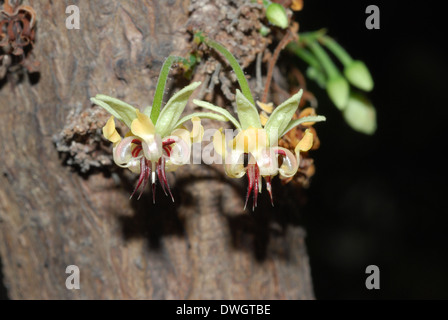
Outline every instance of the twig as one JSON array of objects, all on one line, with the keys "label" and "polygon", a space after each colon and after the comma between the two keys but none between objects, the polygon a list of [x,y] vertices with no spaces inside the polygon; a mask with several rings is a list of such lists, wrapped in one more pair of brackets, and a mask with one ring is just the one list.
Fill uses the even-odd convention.
[{"label": "twig", "polygon": [[263,95],[261,100],[263,103],[267,103],[267,99],[272,79],[273,73],[274,68],[279,56],[280,52],[293,40],[297,37],[296,33],[291,31],[291,29],[288,29],[287,32],[277,46],[274,52],[272,57],[269,62],[268,71]]}]

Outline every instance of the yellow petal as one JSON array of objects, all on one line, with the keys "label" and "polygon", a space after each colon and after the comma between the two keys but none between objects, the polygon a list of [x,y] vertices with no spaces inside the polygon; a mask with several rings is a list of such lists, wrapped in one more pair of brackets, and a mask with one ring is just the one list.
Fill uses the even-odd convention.
[{"label": "yellow petal", "polygon": [[241,153],[237,151],[232,151],[226,156],[224,168],[227,175],[231,178],[240,178],[246,174],[246,170],[244,166],[244,154]]},{"label": "yellow petal", "polygon": [[[299,117],[300,118],[311,116],[316,116],[316,113],[314,108],[309,107],[300,112]],[[315,124],[315,122],[306,122],[301,124],[303,125],[301,126],[307,126],[305,127],[311,126]]]},{"label": "yellow petal", "polygon": [[273,107],[273,103],[263,103],[259,101],[257,101],[257,105],[264,111],[269,114],[272,113],[274,108]]},{"label": "yellow petal", "polygon": [[269,144],[267,132],[263,129],[259,129],[251,127],[238,133],[238,134],[232,142],[232,149],[240,152],[249,153],[255,154],[266,148]]},{"label": "yellow petal", "polygon": [[265,126],[269,118],[269,116],[263,111],[264,112],[260,113],[260,121],[263,127]]},{"label": "yellow petal", "polygon": [[295,149],[296,154],[300,153],[301,152],[306,152],[310,150],[312,148],[313,144],[314,135],[311,133],[309,129],[308,128],[305,132],[304,136],[297,145]]},{"label": "yellow petal", "polygon": [[213,136],[213,142],[214,150],[220,155],[224,157],[226,156],[226,149],[225,140],[226,142],[225,135],[221,132],[224,130],[221,128],[218,130],[216,130]]},{"label": "yellow petal", "polygon": [[103,134],[105,137],[107,139],[113,143],[114,144],[115,144],[121,141],[122,138],[121,137],[117,131],[115,127],[115,123],[114,118],[115,117],[111,116],[104,127],[103,128]]},{"label": "yellow petal", "polygon": [[155,127],[150,118],[146,115],[137,110],[136,109],[137,118],[132,121],[131,128],[132,133],[136,136],[139,137],[145,141],[151,140],[155,133]]},{"label": "yellow petal", "polygon": [[176,136],[180,138],[184,141],[190,146],[191,146],[191,136],[190,132],[186,129],[181,127],[181,128],[176,129],[171,132],[170,136]]},{"label": "yellow petal", "polygon": [[202,141],[204,133],[204,129],[202,125],[201,126],[201,121],[199,117],[193,117],[191,120],[193,124],[193,128],[191,132],[191,138],[194,144],[195,143],[199,143]]},{"label": "yellow petal", "polygon": [[295,11],[301,11],[303,8],[303,0],[292,0],[292,2],[291,9]]}]

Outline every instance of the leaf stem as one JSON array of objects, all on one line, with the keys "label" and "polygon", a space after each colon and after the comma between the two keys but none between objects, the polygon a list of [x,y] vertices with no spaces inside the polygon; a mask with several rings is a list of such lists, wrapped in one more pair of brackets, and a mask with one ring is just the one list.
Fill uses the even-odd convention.
[{"label": "leaf stem", "polygon": [[277,46],[269,62],[268,72],[267,76],[264,90],[263,95],[261,101],[264,103],[266,103],[272,79],[274,68],[277,61],[280,53],[294,38],[294,34],[288,29],[287,33],[284,36]]}]

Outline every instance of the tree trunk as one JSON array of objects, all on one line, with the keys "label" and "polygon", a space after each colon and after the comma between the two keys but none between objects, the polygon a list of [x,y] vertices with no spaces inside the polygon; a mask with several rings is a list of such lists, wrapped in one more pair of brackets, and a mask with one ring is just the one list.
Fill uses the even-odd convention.
[{"label": "tree trunk", "polygon": [[[142,108],[150,104],[160,68],[165,58],[171,54],[186,56],[191,49],[189,28],[201,28],[227,45],[234,52],[244,66],[248,66],[267,45],[266,41],[255,41],[260,9],[243,1],[166,1],[158,0],[126,1],[77,1],[81,15],[81,30],[70,30],[65,27],[67,1],[30,1],[37,14],[37,38],[34,50],[35,60],[40,62],[39,76],[23,77],[8,76],[0,88],[1,115],[0,120],[1,151],[0,202],[0,258],[8,297],[12,299],[312,299],[313,295],[303,230],[297,223],[299,203],[297,191],[290,187],[276,186],[276,208],[271,208],[267,194],[263,194],[259,208],[253,212],[243,211],[246,180],[228,181],[219,166],[194,165],[182,167],[170,179],[176,200],[175,205],[158,190],[157,202],[154,206],[149,188],[140,200],[128,200],[136,177],[111,166],[111,147],[101,137],[101,129],[108,117],[104,111],[92,106],[88,98],[99,93],[110,95]],[[209,53],[197,68],[192,80],[203,80],[205,89],[220,60]],[[74,264],[80,269],[80,290],[68,290],[66,267]],[[183,77],[173,77],[170,90],[178,89]],[[211,97],[225,102],[226,87],[220,85],[221,97]],[[207,92],[203,90],[196,95],[203,97]],[[209,120],[207,126],[218,125]]]}]

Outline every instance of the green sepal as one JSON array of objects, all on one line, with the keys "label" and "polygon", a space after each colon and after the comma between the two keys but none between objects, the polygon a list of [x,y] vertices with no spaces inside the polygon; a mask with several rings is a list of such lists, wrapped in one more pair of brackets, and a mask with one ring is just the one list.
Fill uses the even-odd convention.
[{"label": "green sepal", "polygon": [[254,104],[253,104],[242,94],[240,90],[236,89],[236,100],[237,110],[239,121],[243,130],[247,129],[250,127],[261,129],[262,127],[258,111]]},{"label": "green sepal", "polygon": [[211,110],[218,113],[222,115],[234,124],[234,125],[237,129],[242,130],[241,125],[238,121],[238,120],[233,117],[228,111],[223,108],[214,105],[205,101],[197,100],[196,99],[192,102],[200,107]]},{"label": "green sepal", "polygon": [[91,102],[103,108],[116,118],[124,123],[130,128],[133,120],[137,118],[136,111],[137,109],[130,105],[120,100],[106,95],[99,94],[94,97],[96,98],[90,98]]},{"label": "green sepal", "polygon": [[195,82],[179,91],[174,95],[170,99],[162,110],[155,125],[156,131],[159,134],[163,137],[167,135],[175,128],[178,121],[185,108],[188,101],[190,97],[193,92],[202,82]]},{"label": "green sepal", "polygon": [[230,120],[226,117],[222,115],[213,113],[205,112],[196,112],[184,117],[180,120],[176,124],[175,128],[177,128],[185,123],[195,117],[197,117],[201,119],[205,119],[203,118],[209,119],[226,122]]},{"label": "green sepal", "polygon": [[321,122],[326,121],[326,117],[324,116],[307,116],[309,117],[304,117],[299,119],[291,120],[291,121],[283,132],[280,137],[284,136],[287,133],[295,127],[300,125],[304,123],[311,122]]},{"label": "green sepal", "polygon": [[293,116],[296,112],[299,106],[300,101],[304,90],[300,90],[300,91],[291,97],[280,105],[274,109],[273,113],[270,116],[264,128],[268,134],[269,140],[271,145],[277,142],[282,135],[284,131],[288,126]]}]

